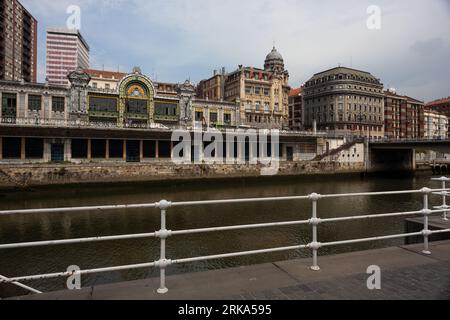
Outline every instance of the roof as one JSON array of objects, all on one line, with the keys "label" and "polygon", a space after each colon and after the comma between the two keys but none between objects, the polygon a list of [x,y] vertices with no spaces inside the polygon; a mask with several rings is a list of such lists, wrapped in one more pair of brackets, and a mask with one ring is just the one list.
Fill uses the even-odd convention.
[{"label": "roof", "polygon": [[289,97],[295,97],[300,95],[303,91],[303,87],[299,87],[301,88],[297,88],[290,90],[289,95]]},{"label": "roof", "polygon": [[341,74],[350,74],[364,78],[369,78],[372,80],[379,81],[379,79],[378,79],[370,73],[365,71],[350,68],[344,67],[336,67],[319,73],[317,73],[309,80],[313,80],[318,78],[322,78],[328,76],[336,75]]},{"label": "roof", "polygon": [[127,75],[126,73],[110,71],[101,70],[89,69],[83,70],[92,77],[99,78],[101,77],[105,79],[113,79],[113,76],[115,80],[120,80],[126,76]]},{"label": "roof", "polygon": [[446,104],[450,103],[450,97],[446,98],[445,98],[437,100],[427,103],[427,106],[434,106],[442,104]]},{"label": "roof", "polygon": [[90,50],[90,48],[87,42],[81,34],[79,30],[77,29],[73,29],[58,27],[47,27],[47,34],[51,34],[68,35],[72,35],[77,36],[84,45],[89,52]]},{"label": "roof", "polygon": [[407,101],[414,102],[415,102],[419,104],[424,104],[424,101],[419,100],[408,96],[403,96],[409,100]]},{"label": "roof", "polygon": [[413,102],[419,104],[424,104],[424,102],[414,98],[404,95],[400,95],[395,92],[393,92],[391,91],[387,90],[383,92],[385,96],[395,97],[395,98],[399,99],[406,100],[409,102]]},{"label": "roof", "polygon": [[272,60],[278,60],[283,61],[283,57],[282,56],[277,50],[274,46],[272,50],[266,57],[266,62]]}]

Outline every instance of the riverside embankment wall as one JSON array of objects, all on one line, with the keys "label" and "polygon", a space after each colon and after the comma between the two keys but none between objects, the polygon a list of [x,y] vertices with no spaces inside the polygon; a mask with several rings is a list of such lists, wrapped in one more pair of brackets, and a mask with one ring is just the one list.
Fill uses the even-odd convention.
[{"label": "riverside embankment wall", "polygon": [[[137,164],[123,163],[84,163],[80,164],[9,164],[0,166],[0,187],[22,187],[73,184],[145,181],[190,180],[253,177],[261,176],[261,165],[225,165],[221,164],[211,165],[179,165],[164,163],[141,163]],[[364,172],[365,168],[363,163],[310,162],[281,162],[278,176],[312,175],[325,174],[354,173]]]}]

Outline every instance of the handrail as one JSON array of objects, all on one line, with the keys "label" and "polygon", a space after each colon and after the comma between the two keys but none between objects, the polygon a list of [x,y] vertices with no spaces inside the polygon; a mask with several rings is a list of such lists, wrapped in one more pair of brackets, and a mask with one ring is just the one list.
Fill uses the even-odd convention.
[{"label": "handrail", "polygon": [[[41,209],[11,210],[0,211],[0,216],[5,215],[40,213],[54,213],[88,211],[94,210],[101,211],[124,209],[149,208],[156,208],[160,210],[161,218],[161,227],[159,231],[148,233],[56,240],[6,244],[0,244],[0,250],[85,243],[119,240],[146,238],[160,238],[160,260],[137,264],[73,271],[26,276],[11,278],[0,276],[0,283],[11,283],[35,293],[40,293],[40,291],[24,285],[19,282],[33,280],[46,279],[133,269],[156,267],[160,269],[160,286],[157,292],[161,294],[166,293],[168,290],[165,284],[165,271],[167,267],[177,264],[267,253],[305,249],[312,250],[313,259],[312,270],[320,270],[318,263],[318,249],[325,247],[356,243],[420,236],[424,237],[424,254],[430,254],[428,241],[431,235],[436,234],[449,233],[450,229],[431,231],[429,227],[429,216],[438,213],[444,213],[444,221],[450,208],[446,203],[446,199],[450,194],[450,190],[445,187],[450,178],[442,177],[432,181],[442,182],[442,189],[423,188],[419,190],[411,190],[320,195],[315,193],[305,196],[274,197],[180,202],[171,202],[164,200],[156,203],[140,204],[56,208]],[[171,260],[166,258],[166,240],[172,236],[203,233],[249,229],[289,226],[295,225],[312,225],[312,243],[298,245],[222,254],[178,259]],[[289,201],[291,200],[310,200],[312,205],[312,217],[307,220],[289,221],[193,229],[172,231],[166,228],[166,215],[169,208],[175,207],[226,204],[257,203],[277,201]],[[424,230],[418,232],[330,242],[324,243],[319,243],[317,231],[320,224],[326,223],[368,219],[376,219],[390,217],[410,216],[422,215],[424,219]],[[401,195],[403,194],[421,194],[423,198],[423,208],[415,211],[351,216],[322,219],[318,217],[317,205],[320,200],[361,196]],[[429,209],[429,198],[433,195],[442,196],[443,205]]]}]

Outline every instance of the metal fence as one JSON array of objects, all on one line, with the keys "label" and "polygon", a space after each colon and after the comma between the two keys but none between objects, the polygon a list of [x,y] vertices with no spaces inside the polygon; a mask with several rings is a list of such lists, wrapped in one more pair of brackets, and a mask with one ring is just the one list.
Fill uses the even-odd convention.
[{"label": "metal fence", "polygon": [[[450,233],[450,229],[437,230],[433,231],[429,230],[429,215],[441,213],[444,220],[448,220],[447,214],[450,210],[446,200],[450,193],[446,185],[450,178],[443,177],[434,180],[442,184],[440,189],[423,188],[419,190],[414,190],[323,195],[315,193],[304,196],[220,200],[181,202],[173,202],[162,200],[156,203],[144,204],[101,206],[40,209],[0,211],[0,216],[8,215],[38,213],[62,213],[79,212],[93,210],[103,211],[124,209],[149,208],[156,208],[160,210],[161,225],[160,230],[150,233],[71,239],[9,244],[0,244],[0,250],[11,249],[100,242],[105,241],[147,238],[160,238],[160,255],[159,260],[145,263],[83,270],[15,277],[0,276],[0,283],[10,283],[35,293],[42,292],[21,283],[26,281],[47,279],[116,271],[157,267],[160,271],[160,286],[156,292],[163,294],[167,292],[165,270],[172,265],[235,257],[296,250],[312,250],[312,270],[316,271],[320,270],[318,262],[318,250],[325,247],[383,240],[405,238],[415,236],[423,236],[424,242],[423,254],[431,254],[429,247],[429,236],[437,234]],[[166,242],[168,238],[181,235],[198,234],[236,230],[260,229],[265,228],[297,225],[310,225],[312,233],[312,242],[307,244],[301,244],[290,246],[223,254],[175,259],[167,259],[166,254]],[[194,206],[273,202],[292,201],[291,200],[310,201],[312,205],[311,219],[304,220],[218,227],[175,231],[167,229],[166,220],[167,210],[181,207]],[[418,232],[321,243],[318,238],[318,226],[326,223],[368,219],[379,219],[389,217],[405,217],[423,215],[424,230]],[[406,194],[419,195],[423,196],[423,208],[417,211],[376,214],[320,219],[318,215],[318,202],[323,199],[331,199],[357,197],[374,197]],[[442,205],[430,208],[429,201],[431,195],[442,196]]]}]

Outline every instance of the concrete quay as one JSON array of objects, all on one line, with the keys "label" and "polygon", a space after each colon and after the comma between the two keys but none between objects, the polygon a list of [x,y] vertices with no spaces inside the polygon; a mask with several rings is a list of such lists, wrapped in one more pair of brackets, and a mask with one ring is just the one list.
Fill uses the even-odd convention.
[{"label": "concrete quay", "polygon": [[[218,270],[169,276],[166,280],[169,292],[163,296],[156,293],[159,283],[159,278],[149,279],[84,288],[77,291],[62,291],[12,298],[16,300],[328,300],[332,299],[343,300],[377,300],[381,299],[410,300],[450,300],[450,240],[430,243],[431,255],[422,255],[423,245],[419,244],[386,248],[319,257],[319,263],[321,270],[316,272],[309,270],[311,259],[303,259]],[[367,268],[372,265],[381,267],[381,290],[368,290],[367,281],[371,274],[367,274]]]}]

